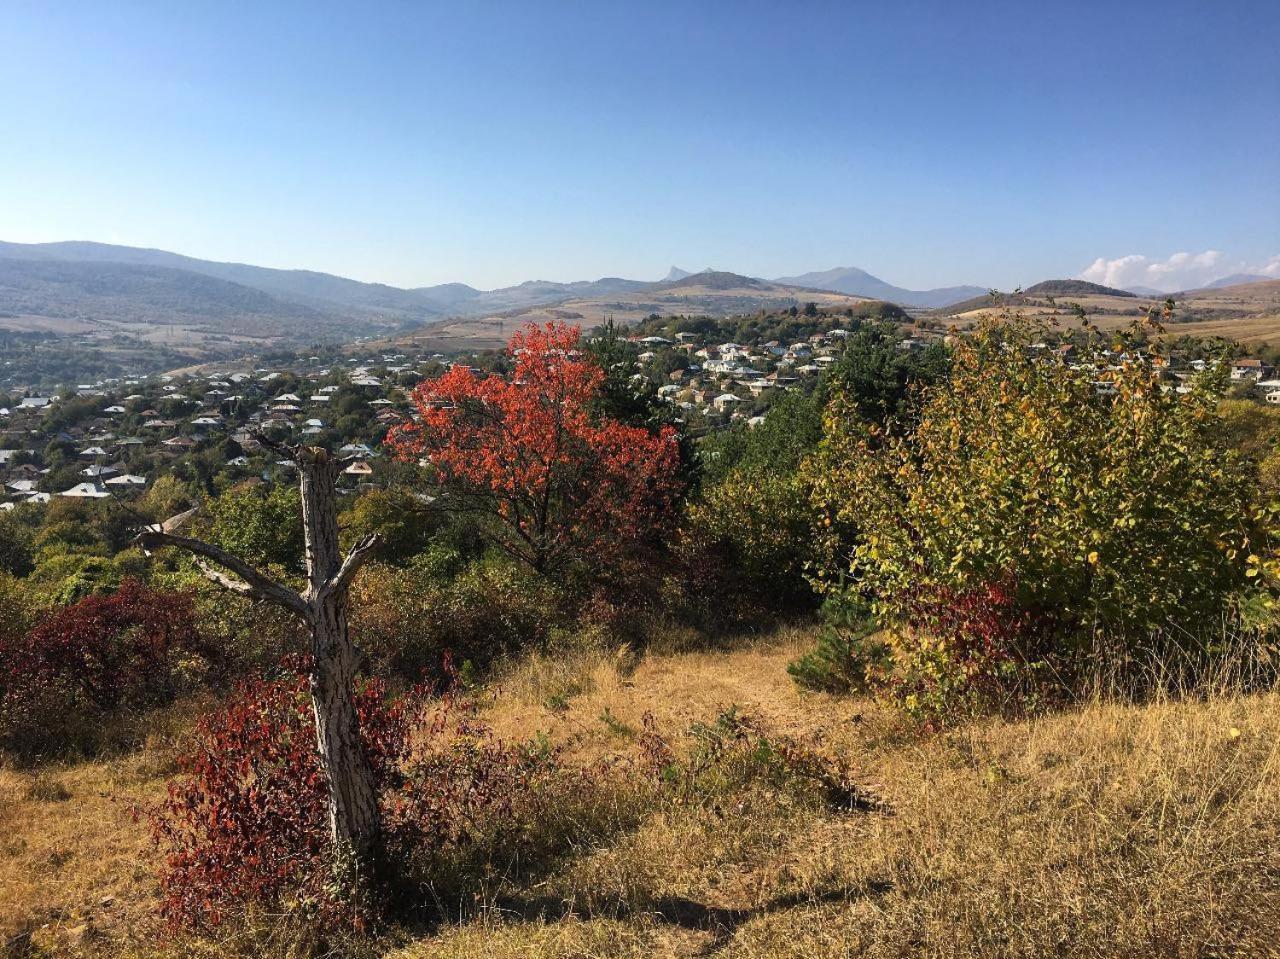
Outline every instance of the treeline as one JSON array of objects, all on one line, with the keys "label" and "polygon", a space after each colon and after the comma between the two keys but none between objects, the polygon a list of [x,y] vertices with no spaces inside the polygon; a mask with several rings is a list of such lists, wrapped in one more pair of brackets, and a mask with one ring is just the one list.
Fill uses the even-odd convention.
[{"label": "treeline", "polygon": [[695,334],[708,343],[736,342],[746,344],[774,341],[789,343],[805,339],[814,334],[842,328],[855,330],[863,321],[907,323],[911,317],[896,304],[880,301],[869,301],[838,311],[821,310],[813,303],[800,307],[730,317],[651,315],[630,329],[635,337],[658,336],[672,338],[681,333]]}]

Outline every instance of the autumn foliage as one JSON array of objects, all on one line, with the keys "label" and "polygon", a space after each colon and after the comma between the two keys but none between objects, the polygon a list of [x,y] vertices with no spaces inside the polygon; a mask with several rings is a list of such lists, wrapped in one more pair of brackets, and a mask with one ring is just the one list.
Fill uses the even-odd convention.
[{"label": "autumn foliage", "polygon": [[[167,799],[151,814],[153,838],[165,857],[161,876],[163,916],[177,927],[210,927],[240,916],[248,903],[279,910],[292,906],[325,926],[359,926],[364,920],[363,904],[340,899],[332,882],[327,821],[328,788],[318,760],[314,722],[305,675],[297,673],[284,678],[244,684],[227,706],[200,720],[191,747],[178,761],[181,775],[170,782]],[[362,741],[379,787],[391,787],[408,749],[408,722],[403,708],[386,700],[382,683],[367,683],[356,695]]]},{"label": "autumn foliage", "polygon": [[670,427],[657,434],[596,415],[592,408],[606,377],[598,365],[580,350],[578,329],[552,322],[544,327],[530,325],[512,337],[508,349],[514,366],[510,376],[483,376],[459,364],[441,377],[421,383],[412,393],[419,420],[393,428],[387,442],[402,459],[422,462],[438,489],[443,507],[489,517],[487,533],[493,543],[541,573],[557,574],[577,560],[608,560],[621,547],[643,540],[665,521],[678,490],[678,447]]},{"label": "autumn foliage", "polygon": [[28,753],[74,745],[101,717],[120,710],[152,706],[169,701],[184,686],[186,678],[197,678],[212,658],[199,633],[192,598],[187,594],[154,590],[131,578],[110,595],[93,595],[53,613],[26,634],[12,637],[0,647],[0,742],[14,751]]},{"label": "autumn foliage", "polygon": [[[318,761],[305,669],[291,659],[281,677],[242,684],[226,705],[199,722],[164,801],[147,811],[153,840],[161,854],[162,914],[175,929],[204,930],[241,924],[257,910],[291,917],[319,935],[366,928],[379,919],[386,903],[343,894],[334,877],[326,782]],[[419,687],[398,698],[390,697],[382,680],[364,682],[356,692],[361,738],[375,778],[384,817],[382,893],[439,879],[432,867],[436,859],[488,844],[507,849],[549,813],[561,780],[555,752],[500,742],[475,717],[471,706],[451,696],[432,699]],[[425,897],[409,893],[406,898],[421,906]]]}]

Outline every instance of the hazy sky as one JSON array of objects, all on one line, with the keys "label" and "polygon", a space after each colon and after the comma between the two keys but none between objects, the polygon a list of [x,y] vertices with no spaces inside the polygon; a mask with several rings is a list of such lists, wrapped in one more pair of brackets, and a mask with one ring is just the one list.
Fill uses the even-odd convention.
[{"label": "hazy sky", "polygon": [[0,0],[0,240],[94,239],[279,267],[303,267],[408,286],[458,280],[487,288],[532,278],[659,277],[672,264],[772,276],[852,264],[910,288],[973,282],[1004,287],[1085,272],[1135,283],[1159,276],[1170,287],[1213,252],[1217,267],[1280,270],[1280,2],[1131,2],[706,2],[478,3],[64,2]]}]

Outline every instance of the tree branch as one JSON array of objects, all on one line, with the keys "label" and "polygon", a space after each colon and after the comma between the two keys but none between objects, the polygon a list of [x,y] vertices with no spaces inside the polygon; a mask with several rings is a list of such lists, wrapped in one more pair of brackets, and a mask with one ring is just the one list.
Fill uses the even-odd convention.
[{"label": "tree branch", "polygon": [[377,533],[364,536],[354,547],[343,561],[339,569],[322,587],[321,592],[324,596],[347,589],[358,571],[377,549],[382,541]]},{"label": "tree branch", "polygon": [[232,591],[274,603],[307,620],[311,617],[310,607],[297,592],[273,581],[236,556],[216,546],[194,538],[170,533],[152,527],[143,530],[134,541],[142,547],[172,546],[209,560],[240,577],[239,582],[223,575],[203,564],[198,564],[209,578]]}]

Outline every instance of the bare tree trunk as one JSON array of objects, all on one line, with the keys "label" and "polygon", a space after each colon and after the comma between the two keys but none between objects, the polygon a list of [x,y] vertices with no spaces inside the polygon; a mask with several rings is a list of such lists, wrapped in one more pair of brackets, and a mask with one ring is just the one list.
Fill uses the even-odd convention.
[{"label": "bare tree trunk", "polygon": [[320,762],[330,784],[329,815],[332,838],[340,855],[351,855],[361,866],[377,855],[382,824],[373,774],[360,739],[359,721],[353,698],[353,686],[360,658],[349,637],[347,617],[347,588],[330,588],[343,565],[338,537],[336,483],[341,464],[320,448],[308,448],[298,453],[309,587],[306,596],[312,611],[311,625],[313,665],[310,682]]},{"label": "bare tree trunk", "polygon": [[[144,530],[137,537],[142,546],[175,546],[191,552],[206,576],[231,591],[277,604],[303,619],[310,629],[312,659],[310,686],[316,729],[317,754],[329,788],[329,828],[340,871],[339,878],[353,893],[377,867],[381,842],[381,817],[375,781],[361,738],[353,688],[361,657],[349,638],[346,597],[353,577],[378,544],[377,536],[366,537],[344,559],[340,550],[337,520],[336,479],[344,463],[320,447],[289,449],[299,469],[304,525],[308,587],[302,594],[275,582],[237,557],[213,545],[174,532],[196,511],[192,510]],[[206,559],[236,575],[230,577],[202,561]]]}]

